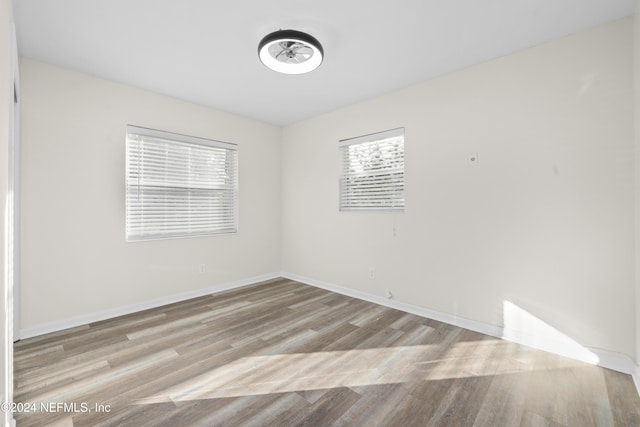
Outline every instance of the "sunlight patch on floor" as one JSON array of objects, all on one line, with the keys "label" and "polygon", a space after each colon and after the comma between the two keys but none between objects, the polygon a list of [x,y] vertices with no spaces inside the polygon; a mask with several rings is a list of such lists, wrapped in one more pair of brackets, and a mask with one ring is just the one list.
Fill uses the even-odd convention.
[{"label": "sunlight patch on floor", "polygon": [[514,374],[531,371],[534,364],[514,358],[501,359],[491,356],[499,349],[513,344],[498,339],[455,343],[449,352],[438,354],[439,345],[424,345],[288,354],[268,355],[242,358],[172,387],[162,393],[134,402],[138,404],[148,404],[172,401],[176,403],[186,401],[311,390],[404,383],[420,380],[442,380],[480,376]]}]

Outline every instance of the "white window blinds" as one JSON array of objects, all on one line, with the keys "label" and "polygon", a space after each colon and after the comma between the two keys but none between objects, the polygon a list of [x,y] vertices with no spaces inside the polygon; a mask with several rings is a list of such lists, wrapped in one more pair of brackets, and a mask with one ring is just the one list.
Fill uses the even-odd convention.
[{"label": "white window blinds", "polygon": [[233,144],[176,134],[128,125],[126,141],[126,237],[128,241],[232,233],[237,232],[237,195],[238,173],[237,146]]},{"label": "white window blinds", "polygon": [[400,128],[387,131],[340,141],[339,146],[341,152],[340,211],[404,211],[404,129]]}]

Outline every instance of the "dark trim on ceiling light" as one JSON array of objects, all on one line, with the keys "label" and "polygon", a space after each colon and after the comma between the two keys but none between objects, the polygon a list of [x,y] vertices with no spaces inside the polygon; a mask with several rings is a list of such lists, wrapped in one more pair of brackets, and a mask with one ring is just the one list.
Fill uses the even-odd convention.
[{"label": "dark trim on ceiling light", "polygon": [[324,49],[318,40],[314,37],[306,33],[300,31],[288,29],[289,30],[280,30],[270,33],[261,40],[258,46],[258,54],[262,63],[269,68],[275,71],[287,74],[302,74],[315,70],[322,63],[324,55]]}]

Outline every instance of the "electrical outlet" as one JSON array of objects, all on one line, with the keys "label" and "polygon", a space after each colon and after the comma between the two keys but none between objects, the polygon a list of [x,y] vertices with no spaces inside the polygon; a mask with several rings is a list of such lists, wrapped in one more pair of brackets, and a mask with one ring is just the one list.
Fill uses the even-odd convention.
[{"label": "electrical outlet", "polygon": [[375,278],[375,268],[370,268],[369,271],[369,279],[374,280]]}]

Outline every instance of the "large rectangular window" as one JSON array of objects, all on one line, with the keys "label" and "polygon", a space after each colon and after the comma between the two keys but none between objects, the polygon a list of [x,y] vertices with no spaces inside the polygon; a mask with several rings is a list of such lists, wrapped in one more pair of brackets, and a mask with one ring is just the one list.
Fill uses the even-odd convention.
[{"label": "large rectangular window", "polygon": [[161,131],[133,126],[127,126],[126,147],[126,237],[128,241],[233,233],[237,232],[237,199],[238,173],[237,145],[233,144]]},{"label": "large rectangular window", "polygon": [[341,154],[340,211],[404,211],[404,127],[379,133],[341,140],[339,146]]}]

